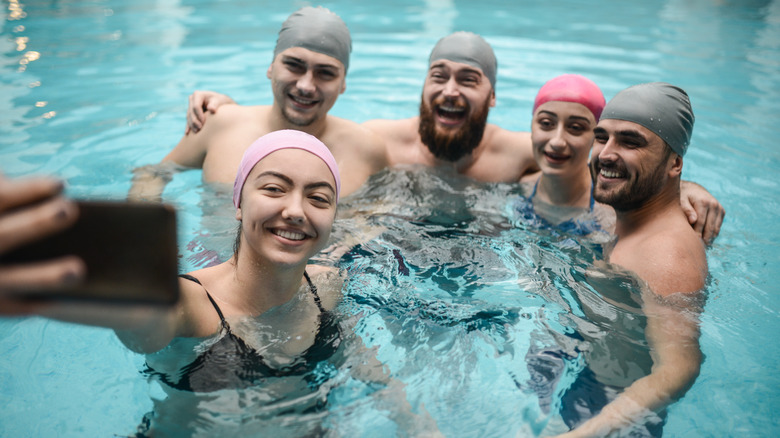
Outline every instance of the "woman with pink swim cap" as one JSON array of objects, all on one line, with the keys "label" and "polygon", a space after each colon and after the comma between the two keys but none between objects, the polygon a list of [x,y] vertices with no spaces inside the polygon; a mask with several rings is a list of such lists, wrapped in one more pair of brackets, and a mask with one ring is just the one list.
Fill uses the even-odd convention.
[{"label": "woman with pink swim cap", "polygon": [[[182,275],[180,281],[181,299],[167,316],[152,324],[144,335],[134,332],[125,337],[142,353],[152,353],[167,346],[172,346],[149,356],[147,362],[153,373],[168,387],[181,391],[200,393],[254,386],[269,377],[303,375],[310,371],[305,365],[311,349],[335,349],[340,341],[340,328],[329,315],[339,300],[341,281],[333,269],[319,266],[307,266],[310,259],[327,245],[336,213],[340,186],[339,172],[335,160],[326,146],[314,136],[295,130],[283,130],[269,133],[253,142],[243,155],[234,184],[235,216],[239,223],[233,256],[225,262]],[[181,357],[171,361],[168,350],[176,350]]]},{"label": "woman with pink swim cap", "polygon": [[[327,245],[335,217],[341,183],[336,161],[327,147],[315,137],[300,131],[280,130],[261,136],[245,151],[235,179],[233,199],[239,224],[233,255],[229,261],[183,275],[180,282],[182,299],[167,328],[147,351],[194,340],[180,341],[181,337],[194,338],[198,344],[193,350],[191,362],[177,360],[178,367],[171,367],[169,358],[155,361],[157,354],[148,356],[147,363],[164,384],[176,390],[207,393],[227,389],[270,386],[272,392],[281,389],[294,400],[309,400],[322,405],[321,395],[312,398],[309,392],[327,394],[328,382],[313,383],[307,380],[321,362],[331,360],[347,338],[360,343],[360,337],[341,334],[350,328],[332,312],[341,298],[342,279],[335,269],[308,264],[309,260]],[[400,430],[423,424],[434,433],[437,429],[434,420],[413,414],[401,382],[390,377],[371,351],[359,344],[348,347],[356,358],[346,367],[355,373],[355,378],[386,387],[381,396],[390,399],[397,410],[393,413]],[[314,435],[324,433],[317,422],[308,433]],[[286,386],[276,378],[290,378]],[[307,405],[310,410],[327,408]],[[155,424],[153,416],[150,422],[153,433]],[[261,410],[275,410],[260,405]]]},{"label": "woman with pink swim cap", "polygon": [[534,156],[541,171],[522,177],[521,181],[533,186],[527,204],[517,206],[518,211],[528,220],[541,218],[553,225],[568,231],[580,234],[589,234],[602,228],[599,221],[594,219],[594,209],[598,210],[596,216],[611,217],[608,210],[602,215],[601,207],[591,198],[592,183],[587,164],[594,137],[593,131],[605,105],[604,96],[596,84],[583,76],[572,74],[565,74],[550,80],[541,87],[534,101],[531,134]]}]

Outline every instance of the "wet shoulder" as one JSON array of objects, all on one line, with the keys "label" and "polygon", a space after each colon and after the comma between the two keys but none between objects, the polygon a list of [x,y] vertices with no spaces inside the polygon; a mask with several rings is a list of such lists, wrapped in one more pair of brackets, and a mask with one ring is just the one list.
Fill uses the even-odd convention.
[{"label": "wet shoulder", "polygon": [[333,116],[329,116],[328,121],[328,127],[325,133],[322,137],[322,141],[328,145],[332,150],[343,149],[358,150],[364,153],[369,153],[373,151],[379,151],[383,153],[384,143],[379,135],[370,129],[353,121]]},{"label": "wet shoulder", "polygon": [[687,228],[676,229],[672,227],[644,235],[639,239],[633,240],[630,245],[620,246],[620,240],[616,249],[616,257],[610,260],[635,272],[650,286],[654,293],[664,296],[674,293],[683,292],[694,292],[700,290],[706,281],[707,271],[706,255],[703,242],[688,225]]},{"label": "wet shoulder", "polygon": [[[183,278],[179,278],[179,282],[181,295],[179,306],[179,314],[180,322],[177,337],[204,337],[212,335],[218,332],[220,327],[221,321],[218,314],[209,299],[204,286],[188,279]],[[191,273],[192,276],[200,280],[204,275],[202,270]]]},{"label": "wet shoulder", "polygon": [[306,269],[312,281],[316,288],[322,304],[325,310],[333,310],[339,303],[342,297],[342,290],[345,280],[337,269],[330,267],[318,265],[308,265]]}]

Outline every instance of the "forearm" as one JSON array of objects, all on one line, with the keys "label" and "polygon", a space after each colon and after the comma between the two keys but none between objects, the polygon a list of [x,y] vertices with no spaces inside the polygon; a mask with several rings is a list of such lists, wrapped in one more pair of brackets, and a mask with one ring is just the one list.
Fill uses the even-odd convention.
[{"label": "forearm", "polygon": [[584,423],[574,430],[561,436],[568,437],[578,437],[605,436],[618,430],[629,429],[633,426],[642,426],[652,419],[657,418],[657,414],[675,401],[682,397],[698,376],[698,366],[680,370],[670,368],[655,370],[649,375],[636,381],[613,401],[603,408],[599,414]]},{"label": "forearm", "polygon": [[[175,308],[160,307],[145,305],[114,305],[84,302],[47,302],[14,300],[9,302],[18,306],[19,310],[16,315],[39,316],[65,322],[112,329],[116,332],[120,340],[130,349],[139,353],[148,353],[156,351],[166,346],[174,336]],[[9,304],[3,300],[2,305]]]},{"label": "forearm", "polygon": [[128,194],[128,200],[135,201],[147,201],[160,202],[165,187],[172,178],[174,172],[178,171],[180,166],[178,166],[174,163],[165,161],[155,165],[149,165],[140,167],[135,169],[131,187]]}]

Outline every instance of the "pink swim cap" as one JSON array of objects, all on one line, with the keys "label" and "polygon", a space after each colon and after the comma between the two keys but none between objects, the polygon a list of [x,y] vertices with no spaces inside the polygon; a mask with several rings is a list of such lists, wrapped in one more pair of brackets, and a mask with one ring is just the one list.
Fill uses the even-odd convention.
[{"label": "pink swim cap", "polygon": [[301,131],[293,130],[279,130],[267,134],[259,138],[251,144],[244,154],[237,173],[234,185],[233,202],[236,208],[239,208],[241,191],[250,172],[258,162],[273,152],[283,149],[301,149],[311,153],[323,160],[331,172],[335,181],[336,199],[338,203],[340,190],[340,177],[336,161],[329,149],[317,138]]},{"label": "pink swim cap", "polygon": [[543,104],[550,101],[559,101],[577,103],[581,104],[588,108],[594,116],[597,122],[599,119],[606,102],[602,92],[594,82],[584,76],[573,74],[565,74],[550,80],[543,85],[539,91],[535,99],[533,109],[534,114],[538,107]]}]

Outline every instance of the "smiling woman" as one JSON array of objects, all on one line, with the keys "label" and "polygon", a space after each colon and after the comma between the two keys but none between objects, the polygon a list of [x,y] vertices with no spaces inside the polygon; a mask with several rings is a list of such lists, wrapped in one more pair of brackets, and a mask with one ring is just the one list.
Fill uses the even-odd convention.
[{"label": "smiling woman", "polygon": [[565,74],[549,80],[539,90],[534,101],[531,134],[534,158],[541,171],[525,175],[520,181],[530,186],[530,194],[527,199],[517,199],[515,208],[526,221],[551,223],[559,228],[580,234],[589,234],[609,227],[610,212],[594,202],[588,160],[594,137],[593,130],[605,104],[602,92],[594,82],[584,76],[573,74]]}]

